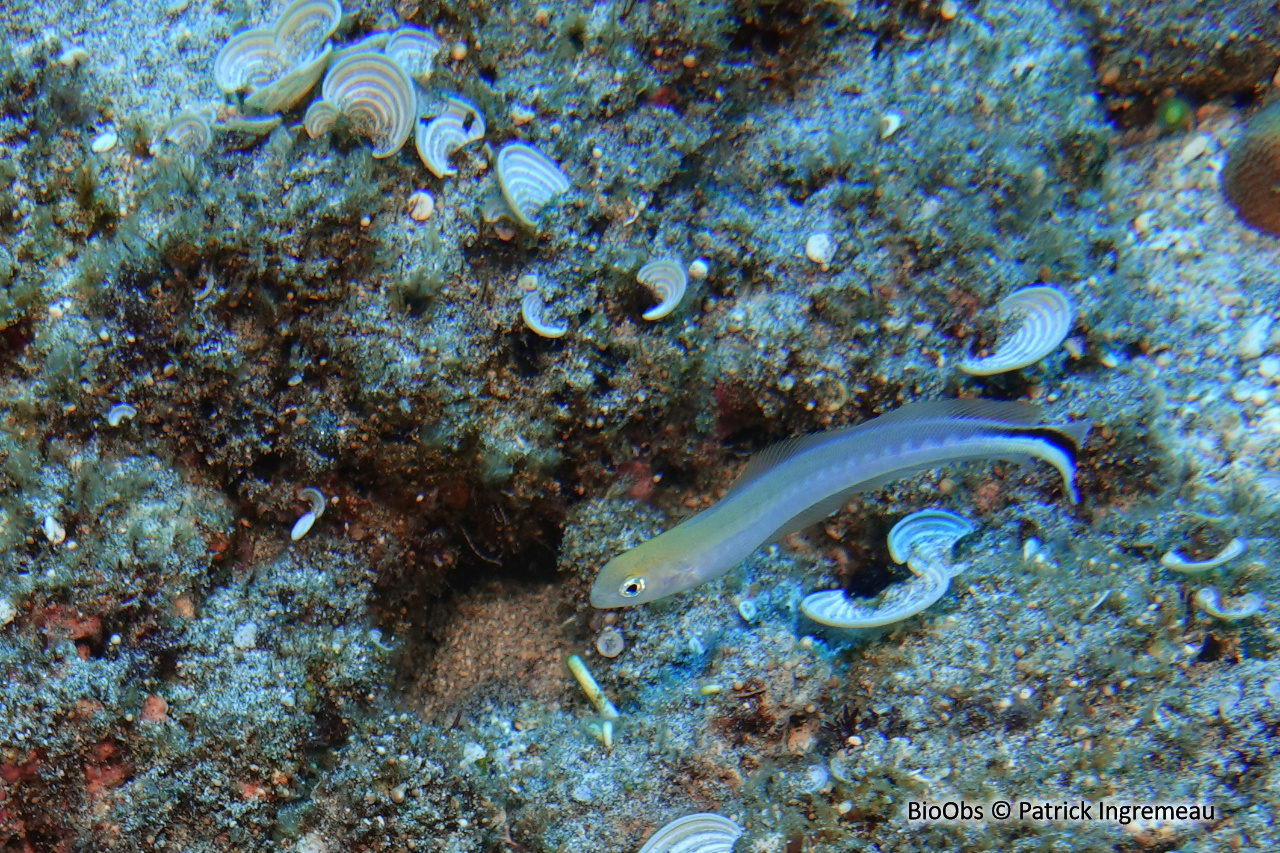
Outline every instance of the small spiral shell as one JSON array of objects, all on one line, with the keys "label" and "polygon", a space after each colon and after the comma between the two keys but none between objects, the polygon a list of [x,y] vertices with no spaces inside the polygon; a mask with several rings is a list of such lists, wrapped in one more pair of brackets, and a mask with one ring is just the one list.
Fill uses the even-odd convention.
[{"label": "small spiral shell", "polygon": [[362,52],[347,56],[331,67],[322,84],[322,98],[351,121],[353,131],[368,138],[373,143],[373,156],[379,158],[390,156],[401,148],[413,130],[416,113],[416,96],[413,83],[399,65],[381,53]]},{"label": "small spiral shell", "polygon": [[486,130],[483,117],[475,106],[460,98],[449,97],[446,110],[428,121],[418,121],[414,144],[425,166],[437,177],[442,178],[456,174],[456,170],[449,166],[448,159],[452,153],[468,143],[482,139]]},{"label": "small spiral shell", "polygon": [[701,813],[680,818],[655,831],[637,853],[731,853],[734,844],[743,833],[743,829],[733,821],[714,813]]},{"label": "small spiral shell", "polygon": [[643,265],[637,274],[637,281],[649,289],[659,301],[657,305],[642,314],[644,320],[655,321],[664,318],[672,313],[680,303],[686,292],[688,279],[684,264],[678,260],[666,258],[652,260]]},{"label": "small spiral shell", "polygon": [[496,160],[496,170],[501,191],[517,220],[529,227],[533,227],[540,212],[553,198],[569,190],[570,184],[568,177],[557,164],[532,146],[521,142],[514,142],[506,145],[498,153]]},{"label": "small spiral shell", "polygon": [[1072,325],[1074,313],[1071,303],[1061,291],[1050,285],[1023,288],[1004,298],[998,305],[999,316],[1019,323],[1012,333],[1002,338],[992,353],[985,358],[965,359],[959,365],[960,370],[972,375],[987,376],[1019,369],[1035,363],[1052,352],[1063,342]]},{"label": "small spiral shell", "polygon": [[432,71],[435,57],[443,45],[434,35],[427,31],[413,26],[403,26],[391,33],[382,51],[395,61],[418,83],[425,84]]},{"label": "small spiral shell", "polygon": [[521,303],[521,315],[527,327],[541,337],[552,339],[560,338],[566,334],[569,328],[567,320],[555,325],[545,321],[544,315],[545,305],[540,295],[536,290],[526,294]]}]

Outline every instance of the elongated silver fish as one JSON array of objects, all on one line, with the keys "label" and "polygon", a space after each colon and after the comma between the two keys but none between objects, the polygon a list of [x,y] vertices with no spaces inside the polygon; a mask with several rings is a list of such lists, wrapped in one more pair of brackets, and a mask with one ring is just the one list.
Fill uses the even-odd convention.
[{"label": "elongated silver fish", "polygon": [[857,426],[799,437],[771,446],[751,461],[721,501],[665,532],[612,559],[600,572],[591,591],[591,603],[598,608],[631,606],[657,600],[719,577],[763,545],[805,527],[838,510],[854,492],[875,488],[907,474],[950,462],[969,459],[998,459],[1024,461],[1034,457],[1053,465],[1061,474],[1071,502],[1078,501],[1074,480],[1076,454],[1088,430],[1087,421],[1055,426],[1043,423],[1041,410],[1033,404],[970,399],[911,404]]}]

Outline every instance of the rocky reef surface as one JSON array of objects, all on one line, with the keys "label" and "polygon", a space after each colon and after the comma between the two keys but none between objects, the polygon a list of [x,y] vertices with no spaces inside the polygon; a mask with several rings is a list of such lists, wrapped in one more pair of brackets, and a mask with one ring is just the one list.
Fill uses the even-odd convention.
[{"label": "rocky reef surface", "polygon": [[[1280,239],[1242,222],[1219,186],[1229,150],[1274,86],[1276,14],[1270,3],[1232,3],[1232,16],[1194,18],[1185,4],[974,0],[850,2],[348,2],[300,60],[278,28],[285,3],[208,0],[19,1],[0,8],[0,842],[13,851],[635,851],[656,828],[691,812],[719,812],[745,828],[737,853],[977,850],[1223,851],[1277,849],[1280,551]],[[595,611],[586,594],[606,561],[718,500],[753,453],[782,438],[859,423],[910,401],[959,397],[1035,400],[1051,422],[1090,421],[1072,505],[1048,465],[948,464],[859,496],[817,526],[763,549],[719,580],[639,609]],[[892,523],[920,507],[944,507],[976,522],[946,598],[870,638],[823,629],[798,611],[805,593],[840,587],[868,599],[907,578],[884,547]],[[252,91],[315,58],[379,52],[405,26],[438,46],[432,61],[407,76],[415,130],[391,153],[375,116],[395,111],[391,82],[369,96],[324,92],[338,115],[318,128],[319,79],[279,114],[255,114]],[[1056,286],[1074,310],[1066,343],[1032,366],[984,378],[957,369],[1001,341],[1000,299],[1036,283]],[[909,821],[910,802],[1207,803],[1210,821]],[[228,94],[215,85],[214,59],[235,34],[276,26],[283,65]],[[463,102],[483,118],[483,137],[459,145],[439,178],[414,149],[416,131]],[[619,713],[604,721],[564,664],[578,654]],[[686,288],[645,286],[636,276],[651,260],[677,260]],[[511,145],[533,147],[554,165],[503,169]],[[1255,132],[1251,149],[1280,162],[1280,141]],[[292,3],[320,21],[336,3]],[[569,185],[521,208],[556,175]]]}]

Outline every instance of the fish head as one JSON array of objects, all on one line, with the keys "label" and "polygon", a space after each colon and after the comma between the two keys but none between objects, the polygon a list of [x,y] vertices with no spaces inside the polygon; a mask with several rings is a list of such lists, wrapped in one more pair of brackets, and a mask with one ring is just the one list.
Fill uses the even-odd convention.
[{"label": "fish head", "polygon": [[635,606],[657,600],[697,585],[702,582],[692,564],[678,556],[663,553],[660,536],[611,559],[601,570],[593,585],[590,596],[591,604],[597,608],[615,608]]}]

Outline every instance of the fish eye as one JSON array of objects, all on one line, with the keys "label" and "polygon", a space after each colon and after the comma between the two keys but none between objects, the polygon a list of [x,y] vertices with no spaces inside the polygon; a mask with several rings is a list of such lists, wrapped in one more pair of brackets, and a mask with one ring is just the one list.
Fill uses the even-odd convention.
[{"label": "fish eye", "polygon": [[643,577],[634,576],[626,579],[622,584],[619,589],[621,596],[629,598],[634,597],[642,592],[646,586]]}]

